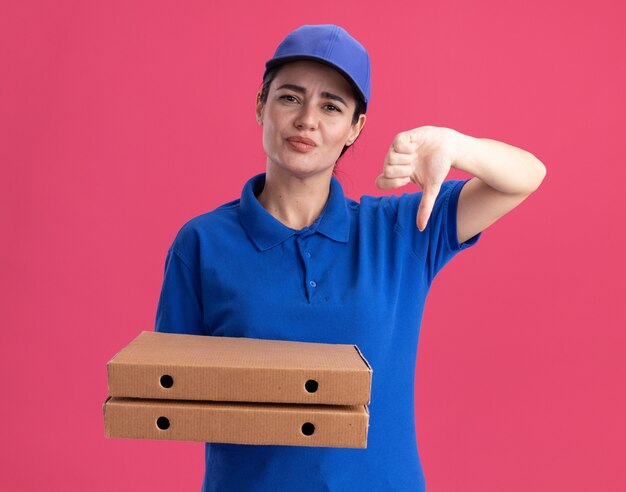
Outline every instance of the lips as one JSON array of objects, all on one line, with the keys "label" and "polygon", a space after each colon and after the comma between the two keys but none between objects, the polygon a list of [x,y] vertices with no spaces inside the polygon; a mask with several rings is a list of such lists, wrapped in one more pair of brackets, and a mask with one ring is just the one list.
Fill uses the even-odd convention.
[{"label": "lips", "polygon": [[307,152],[313,149],[317,144],[312,140],[308,138],[299,136],[293,136],[286,139],[291,145],[294,149],[300,152]]}]

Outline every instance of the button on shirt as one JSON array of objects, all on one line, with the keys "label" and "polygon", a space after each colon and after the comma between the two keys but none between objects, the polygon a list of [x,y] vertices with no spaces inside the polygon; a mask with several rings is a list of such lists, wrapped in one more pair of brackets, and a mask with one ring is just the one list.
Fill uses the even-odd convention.
[{"label": "button on shirt", "polygon": [[457,241],[456,216],[459,193],[466,180],[451,180],[443,182],[426,229],[420,232],[414,223],[422,192],[379,197],[362,196],[359,203],[344,196],[340,182],[331,177],[329,198],[322,213],[312,225],[296,231],[284,225],[262,207],[256,197],[263,189],[266,174],[258,174],[245,184],[240,198],[189,221],[180,230],[167,254],[163,284],[156,317],[156,330],[166,332],[357,345],[373,369],[367,449],[206,443],[203,491],[311,491],[424,491],[425,483],[417,446],[414,422],[414,372],[421,319],[427,292],[437,273],[456,253],[478,242],[480,233],[461,245]]}]

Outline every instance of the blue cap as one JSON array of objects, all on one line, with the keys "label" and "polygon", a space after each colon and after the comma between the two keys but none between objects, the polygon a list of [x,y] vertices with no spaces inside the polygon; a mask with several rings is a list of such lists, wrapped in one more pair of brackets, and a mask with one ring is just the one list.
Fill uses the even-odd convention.
[{"label": "blue cap", "polygon": [[272,58],[266,62],[266,68],[264,76],[270,68],[287,62],[305,59],[323,62],[332,66],[354,83],[364,100],[366,109],[370,98],[370,63],[369,56],[365,48],[344,29],[339,26],[330,24],[322,24],[320,25],[304,25],[289,33],[277,48]]}]

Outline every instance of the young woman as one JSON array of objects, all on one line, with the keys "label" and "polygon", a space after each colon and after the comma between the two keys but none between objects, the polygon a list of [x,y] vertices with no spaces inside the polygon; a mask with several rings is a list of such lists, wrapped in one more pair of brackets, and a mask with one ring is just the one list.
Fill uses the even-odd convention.
[{"label": "young woman", "polygon": [[[362,196],[359,202],[346,198],[333,172],[337,160],[358,137],[365,124],[370,92],[370,60],[364,47],[337,25],[303,26],[289,34],[266,65],[263,87],[257,96],[256,114],[263,131],[263,145],[267,156],[265,172],[248,180],[240,197],[183,225],[169,250],[156,322],[157,331],[358,345],[374,369],[367,449],[240,445],[207,443],[203,491],[424,491],[425,485],[415,437],[413,381],[418,338],[425,298],[435,276],[456,253],[476,243],[484,229],[518,205],[540,185],[546,168],[530,153],[494,140],[472,138],[448,128],[422,127],[398,133],[388,150],[377,184],[382,189],[418,184],[422,191],[384,197]],[[468,180],[444,180],[452,166],[475,176]]]}]

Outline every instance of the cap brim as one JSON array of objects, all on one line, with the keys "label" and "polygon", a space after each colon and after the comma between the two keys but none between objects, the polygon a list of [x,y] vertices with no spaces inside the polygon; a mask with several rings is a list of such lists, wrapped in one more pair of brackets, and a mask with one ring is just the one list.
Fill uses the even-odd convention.
[{"label": "cap brim", "polygon": [[301,60],[307,60],[316,61],[331,67],[338,71],[349,81],[356,91],[356,92],[360,94],[365,106],[366,111],[367,109],[368,102],[363,92],[349,74],[339,66],[329,62],[323,58],[309,55],[290,55],[288,56],[272,58],[265,63],[266,68],[263,77],[264,78],[269,69],[291,62]]}]

